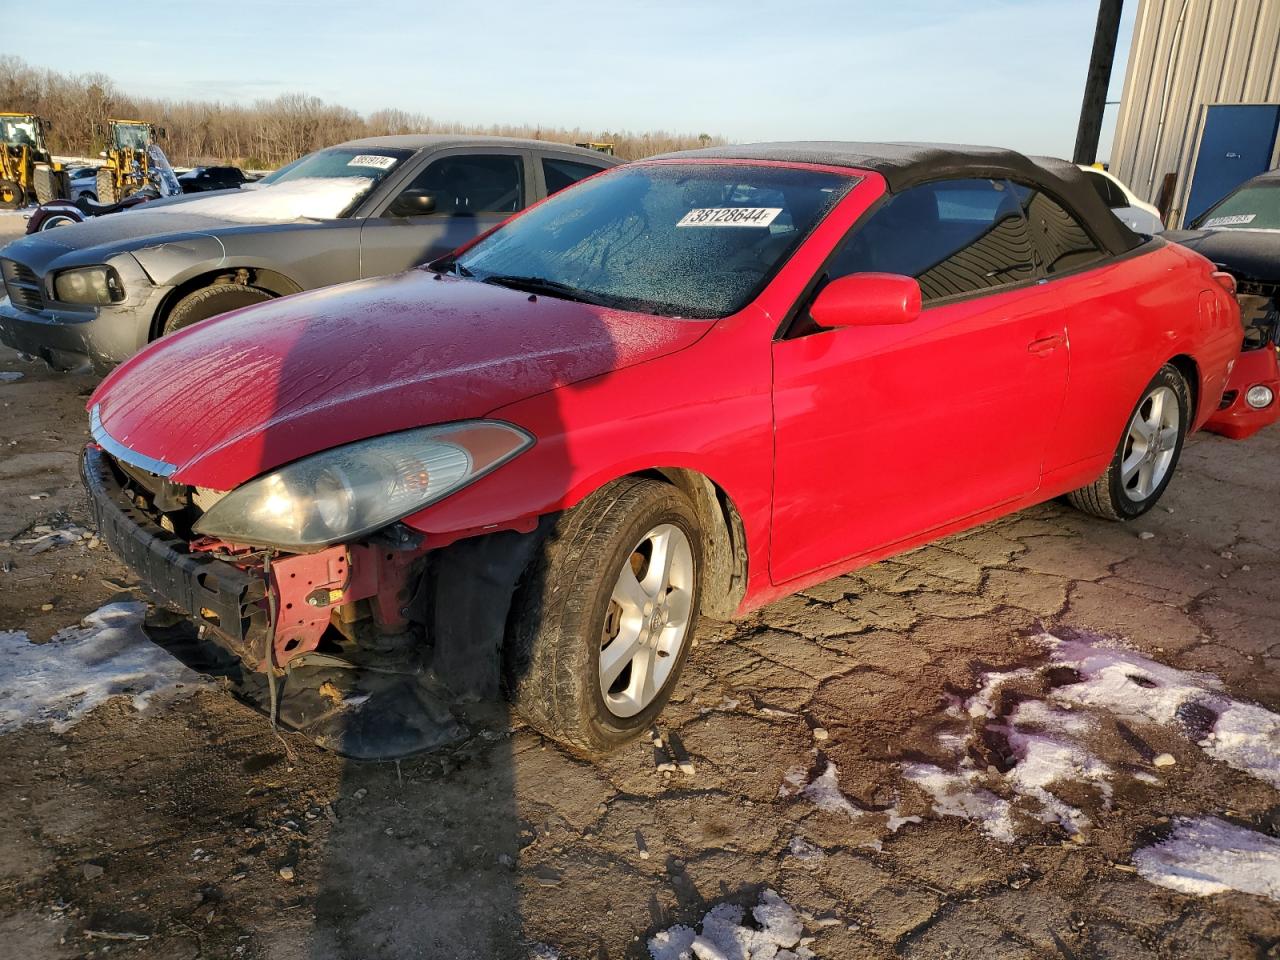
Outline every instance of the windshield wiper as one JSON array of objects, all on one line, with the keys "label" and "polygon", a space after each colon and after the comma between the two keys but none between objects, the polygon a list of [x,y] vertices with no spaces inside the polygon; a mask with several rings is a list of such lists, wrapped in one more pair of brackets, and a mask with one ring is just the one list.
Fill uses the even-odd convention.
[{"label": "windshield wiper", "polygon": [[482,282],[501,286],[536,294],[540,293],[564,299],[600,306],[610,306],[610,302],[603,298],[567,284],[545,278],[529,276],[494,274],[482,278]]}]

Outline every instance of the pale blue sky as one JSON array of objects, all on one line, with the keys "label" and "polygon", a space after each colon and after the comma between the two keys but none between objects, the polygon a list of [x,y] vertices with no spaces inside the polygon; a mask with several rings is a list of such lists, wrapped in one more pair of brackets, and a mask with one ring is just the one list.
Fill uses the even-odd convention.
[{"label": "pale blue sky", "polygon": [[[1097,11],[1097,0],[796,0],[774,4],[710,0],[463,2],[276,0],[231,4],[193,2],[146,5],[125,0],[99,16],[92,6],[58,20],[58,44],[0,43],[0,51],[19,54],[40,67],[109,73],[124,90],[142,95],[246,101],[298,90],[363,111],[392,106],[446,120],[720,133],[736,141],[767,139],[921,139],[999,144],[1030,152],[1068,155],[1072,148]],[[1111,99],[1118,99],[1137,0],[1128,0]],[[29,11],[31,0],[0,0],[0,11]],[[1115,108],[1109,108],[1105,136],[1108,141]]]}]

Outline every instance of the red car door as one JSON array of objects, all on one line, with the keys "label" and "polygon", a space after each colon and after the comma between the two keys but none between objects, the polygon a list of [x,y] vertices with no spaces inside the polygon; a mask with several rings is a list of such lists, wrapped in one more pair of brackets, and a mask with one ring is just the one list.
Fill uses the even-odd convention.
[{"label": "red car door", "polygon": [[1041,284],[1026,220],[1012,190],[1002,181],[972,180],[931,183],[898,194],[862,222],[826,265],[829,277],[872,271],[912,275],[920,282],[926,308],[914,322],[905,325],[852,327],[795,334],[774,342],[775,469],[770,576],[776,584],[895,543],[1034,492],[1039,483],[1046,446],[1060,415],[1067,379],[1068,360],[1063,311],[1051,285]]}]

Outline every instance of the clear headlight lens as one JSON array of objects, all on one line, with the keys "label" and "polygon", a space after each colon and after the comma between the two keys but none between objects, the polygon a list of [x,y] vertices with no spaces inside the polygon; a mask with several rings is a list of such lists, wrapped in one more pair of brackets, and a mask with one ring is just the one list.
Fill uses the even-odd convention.
[{"label": "clear headlight lens", "polygon": [[1254,385],[1248,389],[1245,396],[1246,402],[1249,406],[1255,409],[1261,409],[1270,405],[1274,398],[1273,391],[1268,387],[1264,385]]},{"label": "clear headlight lens", "polygon": [[122,301],[125,296],[122,282],[116,270],[109,266],[93,266],[59,272],[54,277],[54,291],[57,302],[102,305]]},{"label": "clear headlight lens", "polygon": [[451,494],[503,464],[532,445],[533,437],[512,425],[491,421],[471,421],[406,431],[362,441],[308,457],[246,483],[217,500],[195,525],[195,532],[239,544],[273,546],[288,550],[305,550],[353,539],[377,530]]}]

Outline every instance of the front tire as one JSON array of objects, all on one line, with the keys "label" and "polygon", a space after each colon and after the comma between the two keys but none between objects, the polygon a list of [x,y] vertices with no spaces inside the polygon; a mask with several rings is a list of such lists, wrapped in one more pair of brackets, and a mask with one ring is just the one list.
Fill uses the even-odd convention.
[{"label": "front tire", "polygon": [[162,333],[166,335],[203,320],[234,310],[273,299],[273,295],[261,289],[238,283],[219,283],[192,292],[177,302],[166,318]]},{"label": "front tire", "polygon": [[1144,514],[1156,504],[1171,481],[1181,453],[1190,423],[1191,409],[1189,388],[1184,377],[1174,366],[1166,363],[1146,387],[1130,418],[1115,454],[1105,473],[1091,485],[1070,493],[1068,498],[1072,505],[1086,513],[1112,520],[1129,520]]},{"label": "front tire", "polygon": [[560,517],[514,602],[505,656],[506,683],[516,711],[538,731],[584,754],[603,754],[647,731],[666,704],[678,680],[698,621],[702,564],[701,540],[693,507],[679,490],[655,479],[631,477],[609,484]]}]

